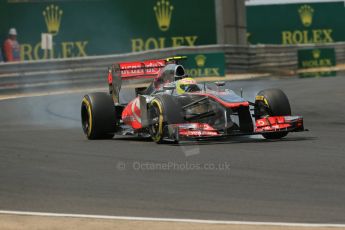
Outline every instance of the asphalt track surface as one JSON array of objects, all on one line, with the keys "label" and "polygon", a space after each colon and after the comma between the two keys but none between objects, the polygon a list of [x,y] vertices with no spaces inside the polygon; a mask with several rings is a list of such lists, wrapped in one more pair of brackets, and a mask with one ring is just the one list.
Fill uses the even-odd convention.
[{"label": "asphalt track surface", "polygon": [[[228,141],[197,144],[178,145],[157,145],[147,140],[124,138],[118,138],[111,140],[87,141],[82,132],[80,125],[79,111],[82,94],[72,94],[15,99],[0,101],[0,210],[7,210],[130,216],[227,220],[329,223],[345,223],[345,106],[345,77],[339,76],[333,78],[258,80],[232,82],[231,87],[238,89],[243,86],[245,97],[253,98],[256,92],[263,88],[278,87],[283,89],[289,97],[294,114],[303,115],[309,132],[289,134],[287,138],[279,141],[268,141],[256,136],[248,138],[234,138]],[[230,164],[230,170],[183,170],[184,166],[217,164]],[[163,163],[176,165],[166,170],[158,170],[156,166]],[[156,169],[149,168],[147,163],[155,163]],[[136,169],[141,164],[145,169]]]}]

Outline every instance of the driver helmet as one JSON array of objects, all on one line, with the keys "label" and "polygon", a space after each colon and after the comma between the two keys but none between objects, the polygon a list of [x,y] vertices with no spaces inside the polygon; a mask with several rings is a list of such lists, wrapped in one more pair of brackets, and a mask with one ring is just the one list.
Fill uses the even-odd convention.
[{"label": "driver helmet", "polygon": [[[180,80],[178,80],[176,84],[176,89],[178,95],[179,93],[179,95],[192,91],[189,89],[193,88],[195,88],[199,89],[198,85],[197,87],[197,81],[192,78],[188,77],[190,78],[184,78]],[[194,89],[193,91],[195,91]]]}]

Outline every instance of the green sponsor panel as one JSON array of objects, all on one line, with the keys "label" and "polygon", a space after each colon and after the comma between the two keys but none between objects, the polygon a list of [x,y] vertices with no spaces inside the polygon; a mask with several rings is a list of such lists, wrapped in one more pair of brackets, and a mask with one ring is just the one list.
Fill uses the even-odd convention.
[{"label": "green sponsor panel", "polygon": [[334,48],[316,48],[314,49],[304,49],[298,50],[298,67],[301,68],[310,68],[329,67],[336,66],[336,59],[335,52]]},{"label": "green sponsor panel", "polygon": [[203,54],[194,54],[182,55],[188,57],[186,58],[188,59],[183,62],[183,66],[184,66],[188,75],[192,77],[210,77],[225,76],[225,57],[224,53],[205,53]]},{"label": "green sponsor panel", "polygon": [[263,5],[249,5],[246,7],[247,11],[248,41],[252,44],[256,44],[260,43],[265,44],[295,44],[318,43],[328,43],[340,41],[345,41],[345,32],[344,28],[345,22],[345,12],[344,1],[333,1],[335,2],[313,3],[289,4]]},{"label": "green sponsor panel", "polygon": [[[314,68],[331,67],[336,66],[336,57],[334,48],[317,48],[313,49],[304,49],[298,50],[298,65],[299,69]],[[301,73],[300,76],[304,78],[309,77],[325,77],[336,76],[336,72],[332,71],[323,71],[319,72],[313,72]]]},{"label": "green sponsor panel", "polygon": [[0,0],[0,42],[2,43],[4,39],[5,39],[8,32],[8,24],[9,24],[7,20],[8,18],[8,11],[6,2],[4,0]]},{"label": "green sponsor panel", "polygon": [[[80,57],[92,55],[114,54],[170,47],[203,45],[216,43],[216,29],[214,0],[205,0],[201,1],[195,0],[147,0],[143,1],[137,0],[71,0],[67,1],[57,0],[0,0],[0,34],[2,41],[10,27],[15,27],[18,32],[18,39],[21,44],[21,55],[23,60],[36,60],[54,58]],[[41,50],[41,33],[51,33],[53,37],[53,50]]]}]

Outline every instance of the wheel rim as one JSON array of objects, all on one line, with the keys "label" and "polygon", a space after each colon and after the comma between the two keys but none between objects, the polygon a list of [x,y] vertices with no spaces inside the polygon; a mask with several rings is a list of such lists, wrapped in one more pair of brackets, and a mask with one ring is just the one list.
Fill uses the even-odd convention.
[{"label": "wheel rim", "polygon": [[270,116],[269,108],[262,102],[260,100],[257,105],[257,112],[256,116],[257,118],[261,118]]},{"label": "wheel rim", "polygon": [[151,136],[151,138],[156,142],[157,142],[161,141],[162,137],[162,133],[163,119],[162,111],[160,103],[158,101],[154,100],[151,105],[150,110],[150,114],[151,120],[150,118],[151,124],[149,125],[149,129]]},{"label": "wheel rim", "polygon": [[92,128],[92,120],[91,107],[89,102],[84,97],[82,104],[82,121],[82,125],[84,133],[88,136],[90,136]]}]

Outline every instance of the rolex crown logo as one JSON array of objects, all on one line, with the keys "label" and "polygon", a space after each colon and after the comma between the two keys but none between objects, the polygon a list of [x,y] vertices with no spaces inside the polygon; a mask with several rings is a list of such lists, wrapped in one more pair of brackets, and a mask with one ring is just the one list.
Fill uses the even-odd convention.
[{"label": "rolex crown logo", "polygon": [[312,24],[313,18],[314,9],[310,6],[308,5],[304,5],[300,7],[298,11],[303,25],[307,27],[308,27]]},{"label": "rolex crown logo", "polygon": [[166,31],[169,29],[171,21],[172,13],[172,12],[174,8],[170,3],[169,0],[158,0],[158,1],[154,7],[153,9],[155,13],[156,19],[160,30],[165,31]]},{"label": "rolex crown logo", "polygon": [[60,7],[53,5],[49,5],[51,6],[47,6],[46,8],[43,12],[43,14],[47,28],[48,32],[54,35],[55,35],[59,32],[63,11],[58,8]]},{"label": "rolex crown logo", "polygon": [[206,61],[206,56],[204,55],[197,55],[195,58],[196,63],[198,67],[203,67],[205,65]]},{"label": "rolex crown logo", "polygon": [[318,49],[316,49],[312,51],[313,58],[315,59],[319,59],[321,54],[321,51]]}]

